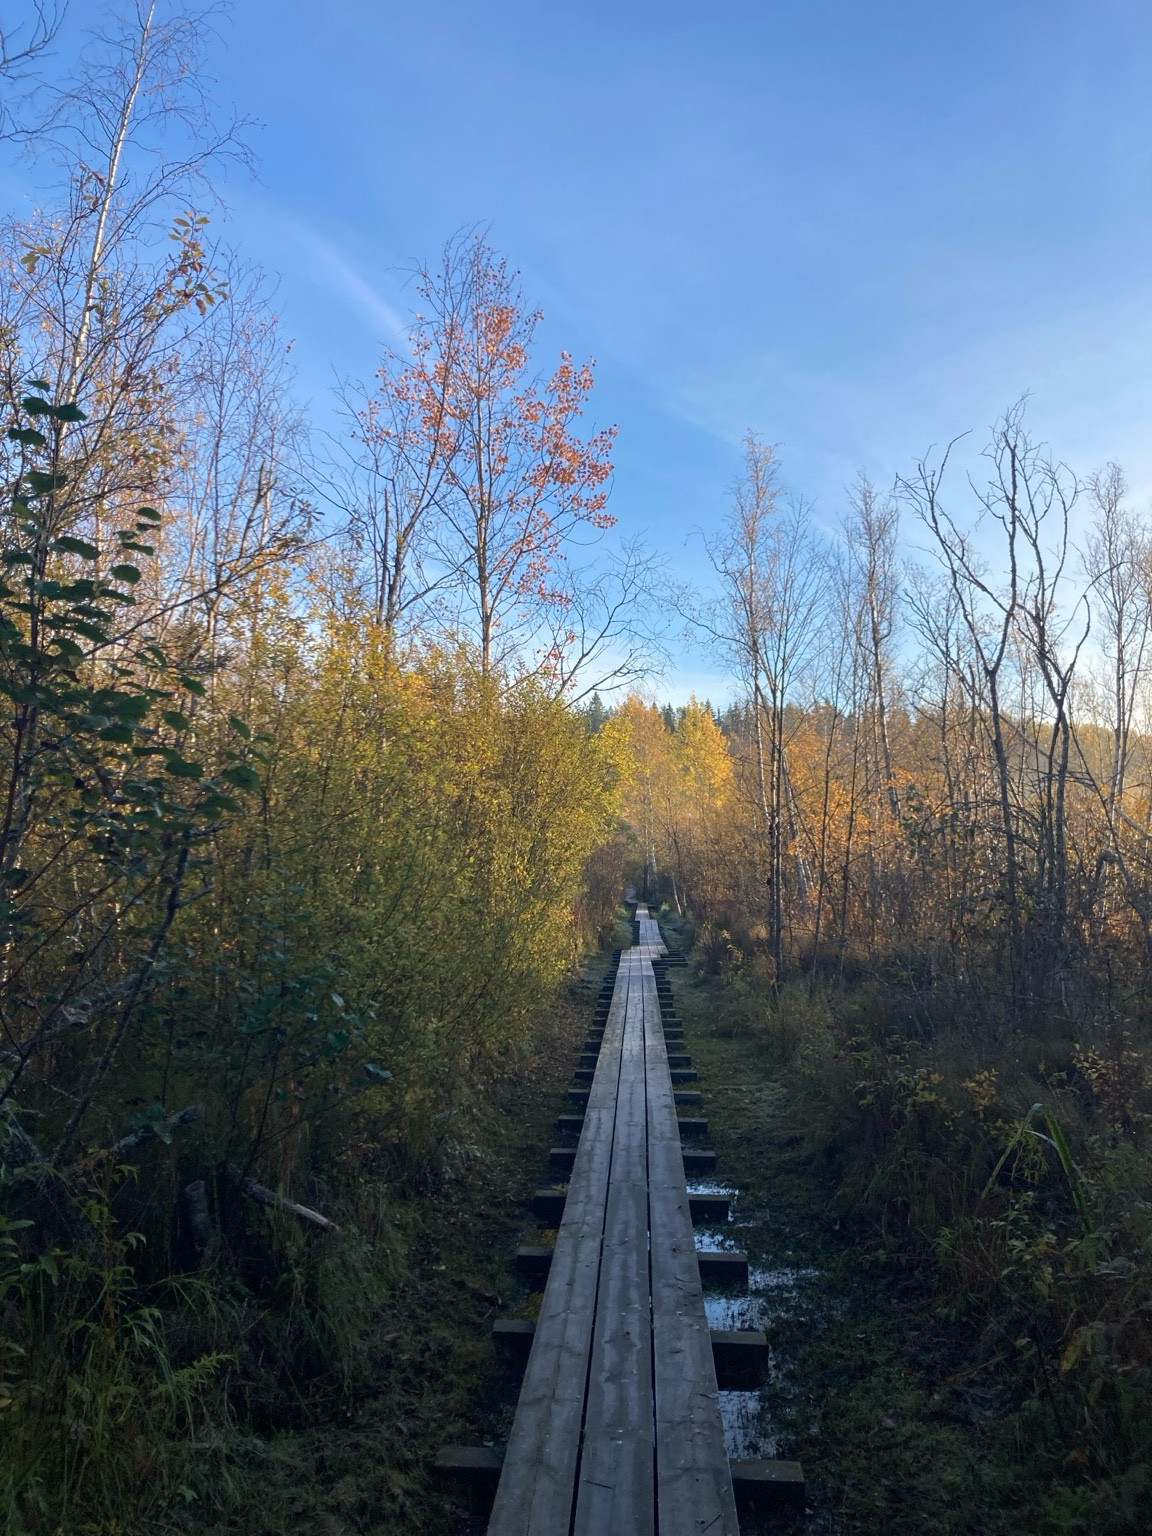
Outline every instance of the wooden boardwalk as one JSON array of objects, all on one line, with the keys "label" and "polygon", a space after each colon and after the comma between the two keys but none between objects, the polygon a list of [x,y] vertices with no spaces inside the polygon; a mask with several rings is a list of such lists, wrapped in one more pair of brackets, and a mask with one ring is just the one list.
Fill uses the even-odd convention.
[{"label": "wooden boardwalk", "polygon": [[665,953],[658,926],[643,905],[636,908],[636,945],[623,952],[595,1066],[548,1279],[488,1531],[496,1536],[739,1536],[685,1178],[680,1129],[652,959]]}]

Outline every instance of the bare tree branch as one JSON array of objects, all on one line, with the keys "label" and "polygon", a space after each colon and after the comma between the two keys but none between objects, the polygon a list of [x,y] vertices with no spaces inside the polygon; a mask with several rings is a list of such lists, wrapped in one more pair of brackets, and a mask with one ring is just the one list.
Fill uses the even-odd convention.
[{"label": "bare tree branch", "polygon": [[66,0],[32,0],[29,18],[12,26],[0,15],[0,81],[6,88],[0,99],[0,140],[22,139],[32,129],[22,118],[22,110],[31,91],[26,92],[24,100],[14,95],[12,87],[30,83],[34,91],[35,84],[34,66],[47,55],[60,30],[66,14]]}]

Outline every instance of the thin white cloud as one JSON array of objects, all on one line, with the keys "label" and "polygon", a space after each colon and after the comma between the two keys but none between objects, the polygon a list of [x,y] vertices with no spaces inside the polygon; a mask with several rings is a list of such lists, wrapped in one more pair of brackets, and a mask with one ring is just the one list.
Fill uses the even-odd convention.
[{"label": "thin white cloud", "polygon": [[807,368],[785,349],[754,350],[694,372],[666,370],[649,384],[665,411],[719,440],[735,444],[748,424],[783,442],[786,480],[808,493],[838,501],[842,488],[861,467],[882,482],[907,469],[918,455],[969,429],[973,434],[970,451],[977,454],[994,419],[1021,394],[1030,393],[1029,421],[1032,432],[1083,474],[1112,457],[1125,465],[1138,500],[1152,494],[1152,456],[1146,431],[1152,398],[1146,363],[1152,340],[1152,291],[1136,288],[1113,298],[1060,311],[1026,325],[993,327],[972,338],[959,333],[940,343],[928,361],[900,349],[858,371]]},{"label": "thin white cloud", "polygon": [[317,280],[323,280],[324,286],[341,294],[349,303],[376,326],[391,340],[407,348],[410,328],[406,318],[377,292],[336,246],[313,230],[293,221],[285,221],[285,231],[319,266]]}]

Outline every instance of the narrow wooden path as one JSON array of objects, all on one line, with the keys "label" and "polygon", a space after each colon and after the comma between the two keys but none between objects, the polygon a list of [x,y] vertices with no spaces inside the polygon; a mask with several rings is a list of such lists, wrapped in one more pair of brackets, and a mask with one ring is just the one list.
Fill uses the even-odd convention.
[{"label": "narrow wooden path", "polygon": [[548,1278],[488,1531],[493,1536],[739,1536],[684,1170],[680,1127],[652,960],[665,953],[658,926],[642,904],[636,908],[636,943],[622,954],[595,1065]]}]

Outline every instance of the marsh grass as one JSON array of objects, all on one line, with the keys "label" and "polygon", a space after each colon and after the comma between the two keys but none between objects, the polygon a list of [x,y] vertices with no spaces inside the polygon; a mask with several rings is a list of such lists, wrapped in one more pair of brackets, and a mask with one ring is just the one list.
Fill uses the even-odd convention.
[{"label": "marsh grass", "polygon": [[[818,1429],[795,1420],[796,1448],[825,1462],[828,1531],[1052,1532],[1144,1536],[1152,1477],[1152,1148],[1147,1062],[1123,1031],[1077,1030],[1067,1018],[1035,1021],[1007,1036],[977,997],[922,990],[909,964],[879,966],[840,987],[803,977],[766,989],[739,972],[715,978],[705,955],[696,975],[677,989],[721,1158],[773,1210],[792,1220],[792,1242],[809,1244],[852,1321],[792,1337],[796,1358],[815,1378],[800,1394]],[[915,1463],[935,1457],[938,1476],[968,1490],[950,1513]],[[881,1338],[893,1326],[933,1345],[924,1360]],[[876,1348],[876,1364],[862,1372],[859,1356]]]}]

